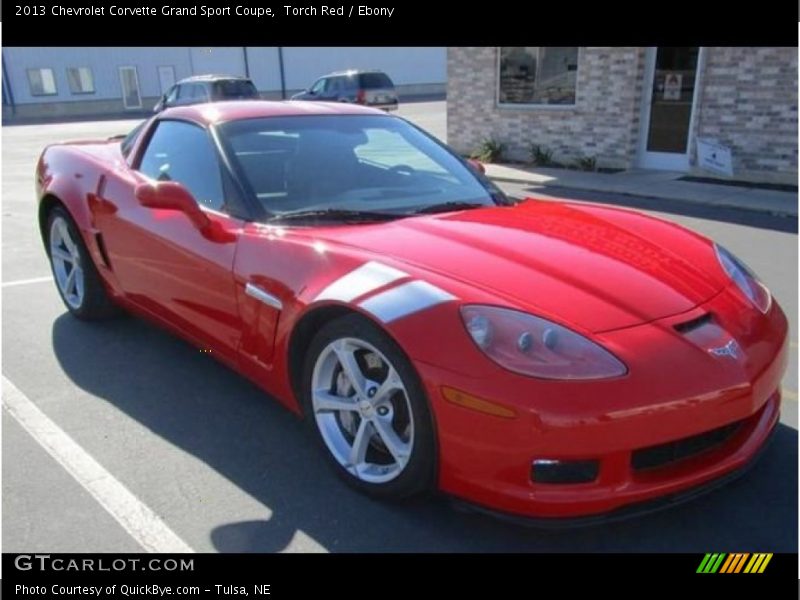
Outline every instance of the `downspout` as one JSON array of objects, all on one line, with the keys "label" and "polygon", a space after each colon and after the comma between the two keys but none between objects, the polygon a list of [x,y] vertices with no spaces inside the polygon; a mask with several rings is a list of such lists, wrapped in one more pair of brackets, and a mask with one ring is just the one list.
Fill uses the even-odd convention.
[{"label": "downspout", "polygon": [[242,47],[243,53],[245,76],[250,79],[250,74],[248,56],[247,47]]},{"label": "downspout", "polygon": [[7,70],[5,59],[5,55],[2,55],[2,75],[3,87],[8,100],[9,104],[11,108],[12,115],[16,115],[16,109],[14,96]]},{"label": "downspout", "polygon": [[282,99],[286,100],[286,90],[285,75],[283,55],[283,48],[278,46],[278,57],[280,73],[281,85],[281,95]]}]

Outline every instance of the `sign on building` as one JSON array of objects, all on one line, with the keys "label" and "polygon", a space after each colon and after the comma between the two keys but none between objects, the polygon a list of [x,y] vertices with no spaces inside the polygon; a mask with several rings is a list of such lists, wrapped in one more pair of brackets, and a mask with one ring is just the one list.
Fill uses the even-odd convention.
[{"label": "sign on building", "polygon": [[701,138],[697,138],[697,147],[698,167],[716,173],[733,177],[732,159],[732,155],[730,147],[722,145],[714,140]]}]

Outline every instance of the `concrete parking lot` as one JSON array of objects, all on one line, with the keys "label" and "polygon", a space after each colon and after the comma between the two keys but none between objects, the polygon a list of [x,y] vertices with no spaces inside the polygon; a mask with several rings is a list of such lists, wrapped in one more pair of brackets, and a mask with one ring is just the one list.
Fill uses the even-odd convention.
[{"label": "concrete parking lot", "polygon": [[[32,182],[36,157],[46,144],[57,140],[103,137],[128,131],[135,120],[4,127],[2,131],[2,359],[3,376],[52,423],[194,551],[372,552],[387,551],[476,552],[708,551],[719,550],[794,552],[797,548],[797,288],[798,266],[796,221],[729,210],[679,205],[629,197],[627,202],[710,235],[738,254],[763,277],[791,320],[791,365],[785,381],[784,411],[776,437],[759,462],[744,478],[686,505],[646,517],[605,526],[553,532],[522,528],[453,509],[446,498],[433,496],[398,505],[374,502],[346,488],[324,463],[303,424],[245,380],[187,344],[139,320],[126,318],[100,324],[83,323],[68,316],[55,290],[38,233]],[[142,551],[142,546],[7,411],[3,411],[3,548],[5,552]],[[445,137],[444,102],[405,105],[400,112],[441,138]],[[619,199],[603,194],[503,184],[510,193],[613,202]]]}]

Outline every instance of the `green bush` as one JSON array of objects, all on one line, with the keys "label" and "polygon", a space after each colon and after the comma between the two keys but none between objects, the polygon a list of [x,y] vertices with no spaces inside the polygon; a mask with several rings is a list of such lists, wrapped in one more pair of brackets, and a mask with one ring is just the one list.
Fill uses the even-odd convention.
[{"label": "green bush", "polygon": [[492,163],[501,161],[505,150],[505,145],[493,138],[485,138],[480,144],[477,150],[472,153],[471,158],[479,160],[482,162]]},{"label": "green bush", "polygon": [[586,171],[597,171],[597,164],[596,157],[592,156],[586,156],[579,158],[576,162],[576,166],[579,170]]},{"label": "green bush", "polygon": [[534,165],[546,167],[553,164],[552,155],[552,151],[536,144],[531,144],[530,149],[530,154],[531,160]]}]

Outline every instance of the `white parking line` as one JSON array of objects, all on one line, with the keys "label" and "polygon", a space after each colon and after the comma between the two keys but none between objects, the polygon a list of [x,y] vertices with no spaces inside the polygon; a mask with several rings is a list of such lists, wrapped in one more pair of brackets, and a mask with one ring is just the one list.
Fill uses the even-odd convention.
[{"label": "white parking line", "polygon": [[48,417],[10,381],[3,375],[2,380],[2,403],[8,413],[85,489],[104,507],[107,511],[146,551],[160,553],[190,553],[194,551],[165,524],[163,520],[144,504]]},{"label": "white parking line", "polygon": [[3,288],[8,287],[12,287],[25,285],[39,283],[48,282],[53,280],[52,276],[45,277],[41,277],[21,280],[7,282],[3,282],[2,285]]}]

